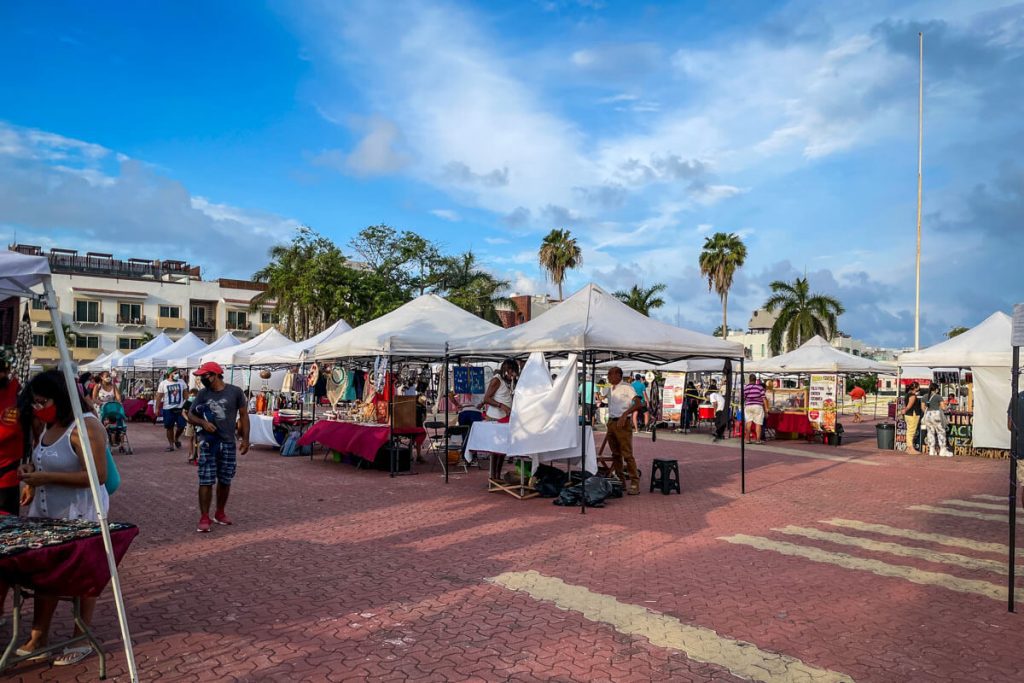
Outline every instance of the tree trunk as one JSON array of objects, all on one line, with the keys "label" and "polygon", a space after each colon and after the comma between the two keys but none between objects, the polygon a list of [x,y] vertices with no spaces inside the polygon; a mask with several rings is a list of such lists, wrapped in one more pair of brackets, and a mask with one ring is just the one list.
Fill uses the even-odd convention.
[{"label": "tree trunk", "polygon": [[727,312],[728,290],[726,290],[722,296],[722,309],[723,321],[722,326],[723,340],[727,340],[728,331],[727,322]]},{"label": "tree trunk", "polygon": [[563,294],[562,283],[560,279],[557,283],[558,289],[558,297],[559,301],[563,301]]}]

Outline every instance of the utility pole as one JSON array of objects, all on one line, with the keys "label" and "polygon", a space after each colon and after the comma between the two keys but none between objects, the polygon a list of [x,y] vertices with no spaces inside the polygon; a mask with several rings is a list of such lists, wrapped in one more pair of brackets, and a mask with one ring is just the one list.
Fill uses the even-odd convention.
[{"label": "utility pole", "polygon": [[915,351],[920,350],[920,306],[921,284],[921,241],[922,197],[922,158],[923,136],[923,33],[919,33],[919,115],[917,193],[916,246],[915,278],[916,282],[914,329]]}]

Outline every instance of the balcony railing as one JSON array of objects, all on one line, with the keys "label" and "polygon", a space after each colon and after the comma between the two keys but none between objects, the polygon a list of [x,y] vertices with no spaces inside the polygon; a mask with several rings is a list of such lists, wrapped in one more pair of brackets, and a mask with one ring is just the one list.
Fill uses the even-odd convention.
[{"label": "balcony railing", "polygon": [[72,319],[76,324],[87,325],[99,325],[104,323],[105,317],[103,313],[99,313],[96,319],[80,319],[77,315]]},{"label": "balcony railing", "polygon": [[138,316],[125,316],[117,315],[117,324],[124,326],[146,326],[146,316],[142,315]]},{"label": "balcony railing", "polygon": [[244,321],[234,321],[228,320],[226,323],[225,328],[230,331],[243,331],[247,332],[251,330],[251,321],[246,320]]},{"label": "balcony railing", "polygon": [[38,323],[48,323],[52,322],[50,312],[45,309],[35,309],[33,308],[29,310],[29,318],[31,322]]},{"label": "balcony railing", "polygon": [[211,330],[215,329],[215,322],[211,319],[191,319],[189,325],[190,329],[199,330]]},{"label": "balcony railing", "polygon": [[33,346],[32,349],[31,356],[33,361],[40,361],[59,360],[59,349],[51,346]]}]

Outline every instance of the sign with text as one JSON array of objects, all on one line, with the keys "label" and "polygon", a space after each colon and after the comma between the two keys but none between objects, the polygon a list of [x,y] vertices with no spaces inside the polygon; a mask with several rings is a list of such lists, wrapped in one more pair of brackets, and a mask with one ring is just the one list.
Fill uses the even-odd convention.
[{"label": "sign with text", "polygon": [[837,374],[811,374],[808,395],[808,417],[811,422],[816,424],[817,428],[824,431],[835,431],[837,399]]},{"label": "sign with text", "polygon": [[686,377],[686,373],[670,373],[664,373],[664,387],[662,397],[662,419],[671,422],[680,422],[684,397]]}]

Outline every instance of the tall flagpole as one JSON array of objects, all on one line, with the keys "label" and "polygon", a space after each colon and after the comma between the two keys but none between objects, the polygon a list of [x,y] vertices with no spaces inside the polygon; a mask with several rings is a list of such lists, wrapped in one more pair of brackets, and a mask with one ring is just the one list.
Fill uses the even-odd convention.
[{"label": "tall flagpole", "polygon": [[914,331],[915,343],[915,351],[920,350],[920,304],[921,282],[921,224],[922,202],[922,158],[923,136],[923,33],[919,33],[919,115],[917,197],[916,244],[916,262],[915,271],[916,285]]}]

